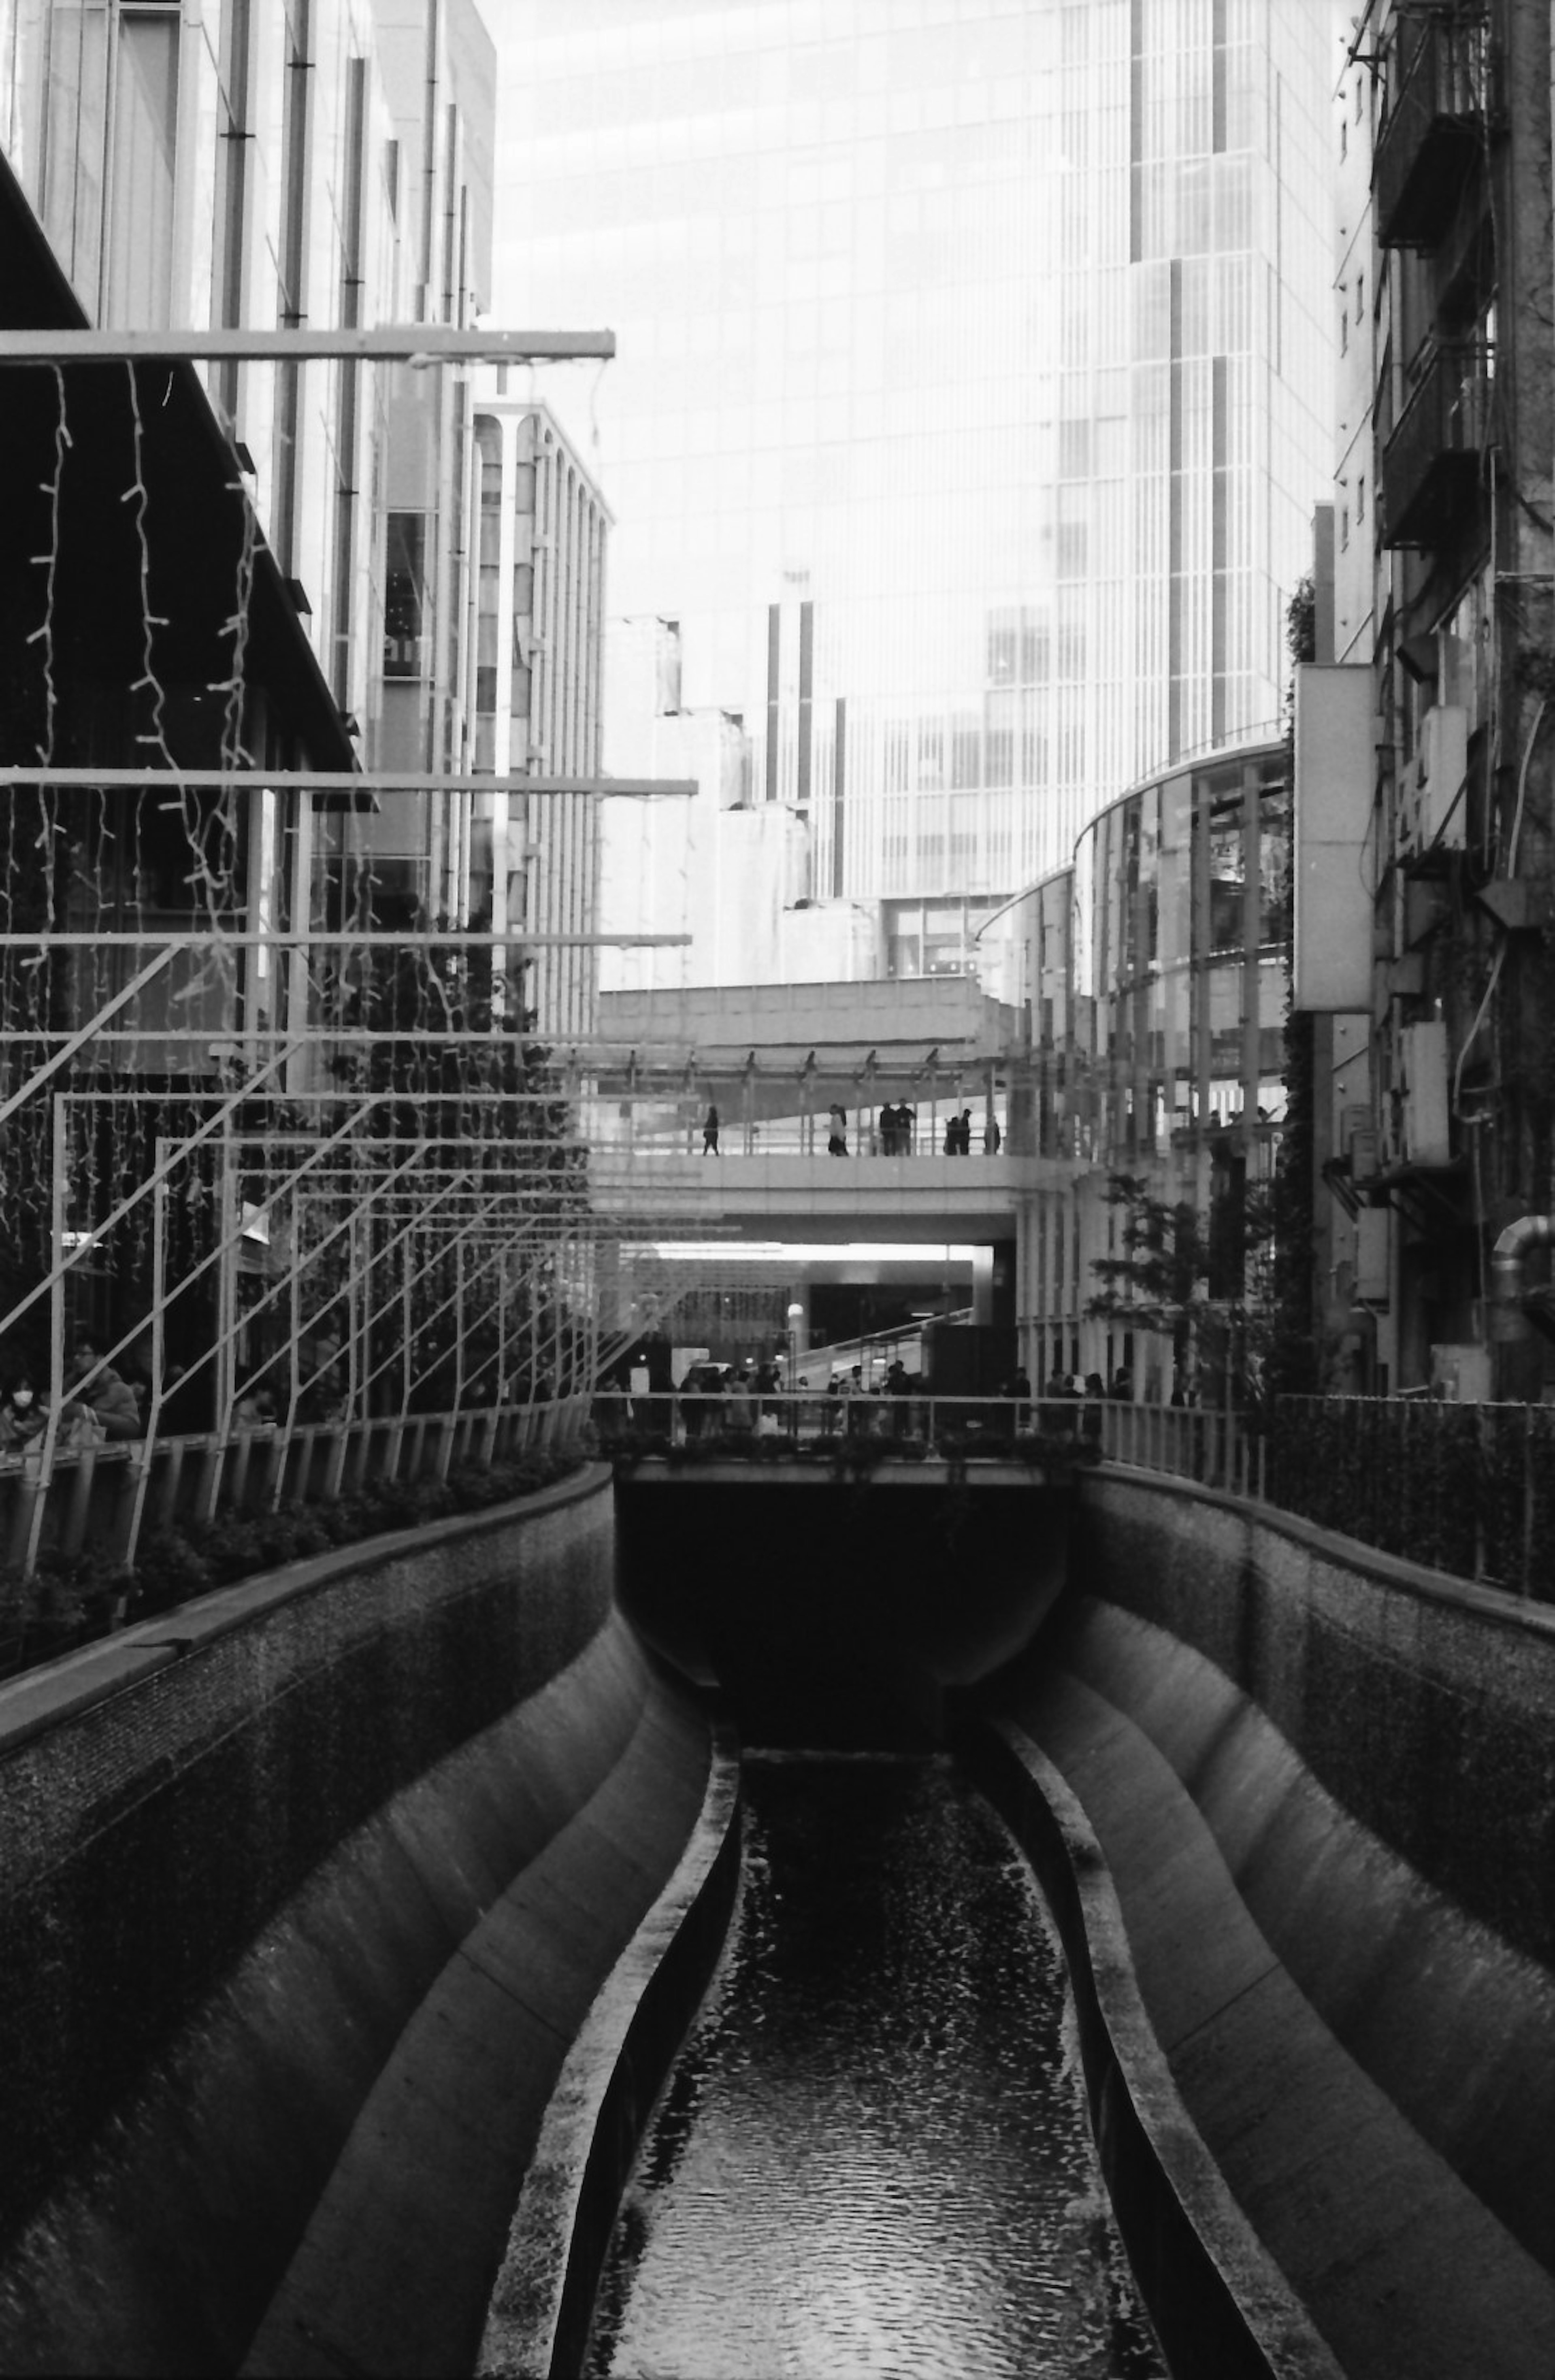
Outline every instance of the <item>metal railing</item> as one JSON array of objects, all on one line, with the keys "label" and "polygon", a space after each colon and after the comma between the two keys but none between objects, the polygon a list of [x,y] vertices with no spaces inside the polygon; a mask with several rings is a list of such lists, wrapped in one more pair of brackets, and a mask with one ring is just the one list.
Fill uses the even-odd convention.
[{"label": "metal railing", "polygon": [[590,1415],[601,1452],[620,1454],[705,1446],[735,1460],[758,1454],[765,1442],[780,1441],[825,1454],[868,1444],[884,1454],[894,1447],[922,1454],[1013,1454],[1017,1439],[1032,1449],[1039,1439],[1097,1443],[1091,1408],[1026,1398],[919,1393],[834,1395],[812,1390],[702,1393],[676,1389],[660,1391],[601,1391],[592,1400]]},{"label": "metal railing", "polygon": [[1555,1602],[1555,1406],[1457,1403],[1421,1398],[1279,1397],[1270,1421],[1234,1410],[1091,1399],[797,1394],[697,1395],[677,1391],[596,1394],[589,1409],[601,1452],[626,1454],[700,1448],[723,1460],[762,1460],[766,1439],[822,1457],[868,1447],[873,1455],[1051,1455],[1066,1442],[1083,1459],[1101,1459],[1275,1506],[1385,1552],[1534,1600]]},{"label": "metal railing", "polygon": [[598,1392],[591,1402],[591,1418],[603,1453],[711,1444],[730,1460],[759,1454],[762,1439],[782,1439],[825,1454],[866,1441],[884,1451],[903,1442],[913,1451],[975,1456],[1012,1452],[1018,1439],[1029,1449],[1074,1450],[1255,1498],[1266,1493],[1266,1439],[1235,1413],[1096,1399],[871,1392],[849,1396],[752,1389],[743,1393],[703,1394],[686,1390]]},{"label": "metal railing", "polygon": [[[705,1130],[701,1122],[669,1126],[634,1125],[628,1133],[618,1119],[605,1119],[592,1144],[603,1157],[629,1155],[637,1162],[705,1156],[709,1163],[725,1160],[805,1157],[842,1163],[844,1157],[832,1157],[826,1118],[780,1117],[748,1121],[736,1117],[720,1123],[716,1150],[704,1148]],[[986,1117],[974,1111],[967,1149],[945,1148],[945,1115],[936,1118],[927,1101],[911,1134],[883,1135],[871,1118],[851,1118],[845,1131],[845,1160],[884,1158],[906,1163],[930,1158],[967,1157],[974,1160],[1028,1153],[1010,1147],[1001,1120],[998,1148],[989,1147]]]},{"label": "metal railing", "polygon": [[1184,1478],[1233,1494],[1263,1499],[1267,1492],[1267,1439],[1261,1432],[1250,1427],[1245,1415],[1233,1410],[1192,1406],[1181,1407],[1118,1401],[1099,1404],[1101,1451],[1111,1460]]},{"label": "metal railing", "polygon": [[1430,544],[1440,531],[1439,515],[1450,491],[1476,483],[1493,436],[1495,353],[1483,342],[1439,343],[1422,359],[1415,382],[1382,453],[1382,474],[1389,544]]},{"label": "metal railing", "polygon": [[1434,248],[1457,200],[1464,178],[1481,143],[1488,49],[1487,28],[1472,18],[1413,17],[1407,20],[1405,53],[1398,63],[1391,97],[1377,137],[1374,163],[1374,198],[1379,241],[1385,246]]},{"label": "metal railing", "polygon": [[1285,1509],[1409,1560],[1547,1603],[1555,1598],[1555,1406],[1446,1402],[1428,1398],[1285,1397],[1278,1400],[1270,1468],[1270,1497]]},{"label": "metal railing", "polygon": [[22,1572],[32,1560],[76,1556],[89,1547],[104,1568],[131,1564],[141,1536],[186,1521],[208,1522],[226,1513],[256,1514],[337,1501],[368,1487],[443,1479],[458,1465],[506,1463],[536,1448],[564,1452],[582,1448],[589,1410],[588,1397],[576,1395],[547,1403],[504,1404],[445,1413],[373,1417],[286,1427],[262,1423],[233,1430],[56,1450],[47,1461],[42,1448],[0,1456],[0,1572]]}]

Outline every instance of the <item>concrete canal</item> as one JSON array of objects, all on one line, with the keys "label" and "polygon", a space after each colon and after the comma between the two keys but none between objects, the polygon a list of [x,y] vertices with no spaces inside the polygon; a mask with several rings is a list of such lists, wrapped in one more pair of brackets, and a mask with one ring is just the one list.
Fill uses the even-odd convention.
[{"label": "concrete canal", "polygon": [[595,2377],[674,2373],[679,2380],[844,2380],[847,2374],[977,2373],[992,2380],[1156,2380],[1166,2369],[1138,2302],[1091,2148],[1066,2005],[1063,1964],[1031,1871],[1002,1821],[948,1760],[778,1755],[747,1759],[744,1880],[724,1960],[655,2113],[623,2203],[600,2291],[587,2371]]}]

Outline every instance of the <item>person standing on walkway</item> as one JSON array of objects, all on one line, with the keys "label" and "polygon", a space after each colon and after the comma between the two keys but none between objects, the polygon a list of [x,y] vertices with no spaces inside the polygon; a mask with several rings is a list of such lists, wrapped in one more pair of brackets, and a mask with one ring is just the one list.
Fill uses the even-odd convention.
[{"label": "person standing on walkway", "polygon": [[717,1106],[710,1103],[703,1126],[703,1156],[709,1153],[720,1154],[719,1142],[720,1120]]},{"label": "person standing on walkway", "polygon": [[878,1129],[881,1153],[890,1157],[898,1153],[898,1111],[893,1104],[886,1103],[880,1108],[878,1119]]},{"label": "person standing on walkway", "polygon": [[846,1111],[839,1105],[832,1105],[829,1111],[828,1155],[844,1158],[848,1155],[846,1140]]},{"label": "person standing on walkway", "polygon": [[751,1392],[750,1376],[743,1365],[737,1368],[728,1385],[724,1420],[726,1428],[732,1433],[749,1435],[755,1430],[756,1410]]}]

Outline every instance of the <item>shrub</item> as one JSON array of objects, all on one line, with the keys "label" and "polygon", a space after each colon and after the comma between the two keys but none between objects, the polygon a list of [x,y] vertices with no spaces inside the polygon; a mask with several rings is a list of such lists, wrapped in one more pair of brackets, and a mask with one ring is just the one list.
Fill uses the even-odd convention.
[{"label": "shrub", "polygon": [[13,1571],[0,1572],[0,1670],[5,1669],[6,1645],[26,1642],[23,1661],[46,1659],[76,1640],[85,1624],[107,1627],[114,1601],[127,1596],[136,1615],[159,1613],[196,1596],[270,1569],[451,1513],[479,1510],[530,1493],[577,1467],[577,1457],[549,1450],[532,1450],[506,1463],[464,1463],[445,1480],[380,1481],[337,1501],[257,1512],[227,1512],[208,1522],[188,1521],[146,1532],[140,1541],[132,1572],[91,1543],[70,1556],[53,1548],[43,1553],[30,1580]]},{"label": "shrub", "polygon": [[133,1574],[135,1609],[152,1614],[169,1609],[209,1587],[213,1579],[212,1566],[206,1555],[176,1526],[148,1533],[139,1543]]}]

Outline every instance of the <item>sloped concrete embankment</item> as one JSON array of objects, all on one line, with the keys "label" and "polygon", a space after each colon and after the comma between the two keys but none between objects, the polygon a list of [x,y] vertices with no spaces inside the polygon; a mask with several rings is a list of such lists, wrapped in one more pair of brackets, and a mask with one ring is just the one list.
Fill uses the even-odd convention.
[{"label": "sloped concrete embankment", "polygon": [[1549,2380],[1555,2338],[1555,1615],[1405,1564],[1226,1497],[1114,1475],[1085,1483],[1073,1589],[1039,1645],[1003,1682],[1002,1706],[1062,1773],[1093,1827],[1114,1881],[1143,2004],[1188,2111],[1240,2204],[1347,2372],[1366,2380]]},{"label": "sloped concrete embankment", "polygon": [[1334,2380],[1340,2369],[1233,2198],[1186,2110],[1144,2008],[1117,1896],[1093,1828],[1061,1775],[1018,1728],[1004,1720],[965,1727],[955,1746],[966,1768],[1010,1825],[1039,1879],[1064,1946],[1094,2137],[1132,2269],[1174,2373],[1213,2374],[1213,2380]]},{"label": "sloped concrete embankment", "polygon": [[0,2366],[8,2372],[425,2374],[471,2369],[515,2205],[554,2082],[599,1986],[676,1866],[704,1805],[711,1742],[700,1706],[670,1685],[611,1609],[613,1527],[608,1479],[599,1471],[500,1512],[438,1525],[214,1596],[0,1695],[0,1828],[6,1906],[0,1934],[5,2250],[0,2274]]},{"label": "sloped concrete embankment", "polygon": [[623,2194],[654,2106],[722,1954],[740,1878],[740,1749],[732,1730],[720,1726],[701,1817],[679,1866],[600,1992],[561,2071],[528,2173],[487,2320],[476,2369],[496,2380],[550,2380],[578,2373],[584,2364],[598,2288]]}]

